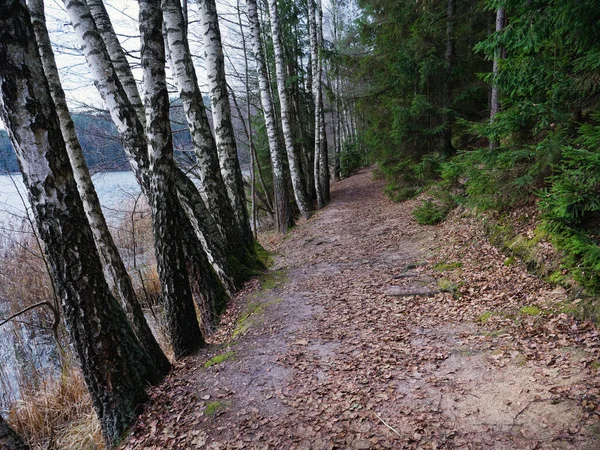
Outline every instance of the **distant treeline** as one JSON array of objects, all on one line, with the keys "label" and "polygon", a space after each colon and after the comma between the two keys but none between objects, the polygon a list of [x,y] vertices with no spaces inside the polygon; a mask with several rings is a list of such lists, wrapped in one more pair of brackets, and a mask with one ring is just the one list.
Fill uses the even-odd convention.
[{"label": "distant treeline", "polygon": [[[120,141],[118,133],[113,123],[106,114],[87,113],[74,113],[72,116],[86,160],[92,172],[120,170],[129,170],[129,164]],[[174,108],[172,114],[172,126],[174,133],[174,142],[176,150],[176,157],[182,165],[189,165],[194,159],[182,150],[191,148],[190,136],[185,122],[178,118],[181,113],[180,108]],[[18,172],[19,168],[16,156],[6,130],[0,130],[0,173],[11,172]]]}]

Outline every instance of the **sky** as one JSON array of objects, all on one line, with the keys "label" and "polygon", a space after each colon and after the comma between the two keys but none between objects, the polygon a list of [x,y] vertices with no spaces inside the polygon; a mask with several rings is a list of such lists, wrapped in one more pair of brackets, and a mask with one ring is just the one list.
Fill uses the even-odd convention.
[{"label": "sky", "polygon": [[[71,25],[62,0],[45,0],[45,5],[47,24],[63,86],[70,108],[74,110],[90,106],[104,110],[104,105],[94,85],[85,60],[80,50],[80,45]],[[243,81],[235,75],[244,73],[241,45],[236,7],[238,0],[217,0],[217,6],[221,19],[220,25],[225,53],[229,84],[236,90],[243,90]],[[136,68],[135,56],[139,57],[140,45],[138,27],[138,0],[104,0],[116,32],[125,50],[135,57],[130,59],[136,79],[141,83],[141,70]],[[194,0],[189,0],[190,40],[192,54],[196,56],[195,62],[201,90],[206,93],[206,79],[201,57],[203,52],[199,37],[195,32],[193,21],[198,17]],[[323,0],[323,7],[326,15],[330,4],[329,0]],[[240,5],[245,9],[245,0],[239,0]],[[251,71],[253,68],[253,61],[249,61]],[[0,129],[4,127],[0,119]]]}]

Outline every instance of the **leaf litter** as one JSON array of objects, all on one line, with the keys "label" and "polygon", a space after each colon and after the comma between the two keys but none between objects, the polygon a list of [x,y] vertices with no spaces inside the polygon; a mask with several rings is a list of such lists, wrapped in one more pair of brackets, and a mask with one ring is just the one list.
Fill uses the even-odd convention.
[{"label": "leaf litter", "polygon": [[[152,389],[150,401],[122,449],[424,449],[455,448],[534,449],[595,449],[600,447],[600,343],[597,329],[591,323],[577,321],[561,310],[567,294],[539,280],[519,264],[504,264],[506,257],[489,244],[476,219],[456,213],[440,226],[424,227],[414,223],[411,212],[417,202],[392,203],[382,195],[382,182],[372,180],[370,169],[334,185],[332,204],[297,226],[283,242],[270,241],[279,254],[274,270],[285,271],[287,276],[265,290],[255,278],[234,299],[205,350],[181,362],[162,385]],[[206,361],[225,352],[235,352],[235,357],[205,368]]]}]

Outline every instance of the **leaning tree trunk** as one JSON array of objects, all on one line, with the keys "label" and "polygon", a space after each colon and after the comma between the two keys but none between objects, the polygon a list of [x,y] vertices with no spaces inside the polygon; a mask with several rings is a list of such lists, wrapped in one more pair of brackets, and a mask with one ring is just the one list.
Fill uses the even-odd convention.
[{"label": "leaning tree trunk", "polygon": [[[75,29],[82,44],[83,51],[96,83],[97,88],[109,108],[110,114],[120,133],[124,149],[129,157],[132,168],[142,189],[152,205],[153,203],[151,177],[148,155],[148,143],[146,139],[145,131],[119,80],[103,40],[97,29],[86,2],[81,0],[65,0],[65,5]],[[190,346],[189,352],[197,345],[197,335],[194,325],[197,329],[197,321],[180,308],[171,310],[177,317],[169,317],[168,321],[177,321],[179,326],[171,326],[171,330],[189,330],[191,337],[171,334],[170,338],[174,346],[180,346],[179,342],[187,342]],[[174,284],[182,282],[181,274],[172,273],[176,280],[168,282]],[[175,263],[179,269],[186,267],[182,260]],[[161,249],[156,245],[157,259],[163,257],[159,255]],[[160,211],[153,211],[153,217],[164,213]],[[169,206],[173,208],[179,207],[179,202]],[[170,289],[164,285],[162,289]],[[166,245],[176,245],[174,242]]]},{"label": "leaning tree trunk", "polygon": [[253,237],[249,223],[243,178],[238,158],[236,140],[232,120],[225,71],[224,57],[215,0],[202,0],[198,2],[200,31],[203,37],[203,43],[206,71],[212,108],[213,123],[222,176],[237,219],[238,225],[243,237],[252,246]]},{"label": "leaning tree trunk", "polygon": [[[162,6],[166,28],[166,36],[175,80],[183,106],[199,166],[203,198],[223,237],[223,245],[229,252],[234,257],[243,264],[254,266],[253,249],[237,225],[233,208],[220,169],[216,143],[211,131],[203,101],[203,97],[199,87],[186,34],[182,33],[184,21],[179,0],[163,0]],[[243,280],[238,277],[232,276],[236,284]]]},{"label": "leaning tree trunk", "polygon": [[185,262],[185,254],[179,235],[181,217],[178,213],[178,200],[174,181],[175,171],[172,136],[169,115],[169,98],[167,88],[165,70],[165,52],[162,31],[162,13],[160,9],[160,0],[139,0],[139,11],[140,33],[142,43],[141,56],[144,84],[144,104],[146,111],[147,134],[149,143],[150,169],[151,182],[150,197],[153,229],[156,249],[157,266],[162,290],[162,300],[165,307],[165,315],[168,335],[176,358],[186,356],[203,346],[204,342],[197,320]]},{"label": "leaning tree trunk", "polygon": [[166,375],[170,369],[170,364],[155,338],[144,316],[142,308],[135,293],[131,280],[108,227],[80,145],[61,84],[46,24],[44,11],[43,0],[29,0],[29,4],[36,38],[45,73],[56,108],[68,154],[86,214],[95,238],[96,246],[111,274],[120,299],[137,336],[147,353],[162,373]]},{"label": "leaning tree trunk", "polygon": [[97,29],[105,43],[109,55],[125,92],[131,104],[135,110],[138,118],[144,127],[146,118],[142,100],[134,77],[125,54],[114,30],[103,0],[86,0],[96,25]]},{"label": "leaning tree trunk", "polygon": [[[91,71],[97,75],[105,72],[111,76],[96,78],[96,86],[108,105],[113,105],[110,109],[111,117],[119,131],[132,168],[144,193],[148,194],[150,186],[148,171],[149,165],[145,132],[142,125],[145,121],[145,116],[141,118],[131,113],[131,106],[141,98],[137,92],[137,85],[126,82],[128,89],[127,93],[119,87],[121,79],[129,80],[133,78],[130,66],[125,64],[112,65],[112,60],[121,60],[125,53],[119,44],[105,9],[97,7],[90,11],[93,15],[93,21],[104,23],[100,40],[95,33],[85,37],[92,44],[103,46],[106,40],[114,44],[104,48],[106,52],[89,52],[89,64],[100,69]],[[187,217],[193,225],[192,229],[201,242],[222,282],[231,293],[235,290],[233,280],[235,276],[227,254],[222,248],[226,243],[218,227],[218,222],[208,215],[196,187],[181,171],[177,171],[177,187],[185,186],[184,197],[194,204],[193,208],[185,207],[186,212],[200,212],[195,216]],[[206,296],[217,295],[220,290],[220,286],[205,285]],[[134,106],[135,111],[144,111],[142,104]],[[186,236],[187,241],[191,240],[193,236]],[[185,178],[185,182],[180,181],[181,175]],[[86,7],[87,3],[83,3],[81,7]],[[228,216],[232,218],[232,211]],[[218,174],[218,161],[216,165]],[[223,198],[227,199],[226,193]],[[193,259],[190,264],[194,264]]]},{"label": "leaning tree trunk", "polygon": [[22,172],[39,233],[44,243],[53,279],[62,303],[62,308],[71,342],[78,356],[87,386],[109,447],[116,445],[137,414],[138,408],[147,398],[144,386],[145,380],[155,380],[161,377],[136,338],[121,307],[112,295],[104,278],[101,264],[71,169],[59,123],[41,63],[29,14],[21,0],[0,0],[0,114],[9,132]]},{"label": "leaning tree trunk", "polygon": [[[492,84],[490,108],[490,122],[493,122],[496,115],[500,110],[499,91],[497,80],[499,72],[499,62],[502,57],[503,49],[500,47],[496,49],[493,62],[492,77]],[[499,7],[496,12],[496,21],[495,28],[497,34],[504,28],[506,17],[505,9],[503,7]],[[493,149],[497,147],[498,143],[496,140],[492,139],[489,144],[489,148]]]},{"label": "leaning tree trunk", "polygon": [[271,93],[266,64],[260,38],[260,24],[258,16],[256,0],[246,0],[250,32],[250,39],[256,61],[260,96],[267,133],[273,176],[273,184],[277,225],[280,232],[284,233],[294,224],[293,217],[285,183],[284,164],[279,143],[274,106]]},{"label": "leaning tree trunk", "polygon": [[0,450],[28,450],[31,448],[27,445],[26,445],[19,435],[5,422],[0,415]]},{"label": "leaning tree trunk", "polygon": [[281,121],[288,161],[291,179],[297,206],[301,214],[306,218],[310,218],[310,206],[306,195],[306,191],[301,170],[301,162],[294,142],[290,116],[290,101],[288,92],[285,81],[285,69],[281,31],[281,27],[279,22],[277,0],[268,0],[275,61],[276,74],[276,78],[281,108]]},{"label": "leaning tree trunk", "polygon": [[[200,210],[201,214],[194,217],[189,216],[188,220],[195,225],[185,230],[192,230],[198,238],[203,243],[203,247],[221,281],[230,293],[234,292],[237,288],[234,282],[238,273],[233,269],[228,254],[220,248],[230,244],[233,249],[239,249],[241,245],[236,245],[238,235],[231,207],[228,201],[224,184],[221,190],[222,196],[210,197],[220,199],[214,204],[207,203],[211,212],[220,207],[219,214],[214,217],[208,215],[205,207],[198,204],[206,200],[206,196],[202,199],[192,181],[188,183],[183,183],[186,187],[186,191],[183,197],[190,200],[198,207],[184,209],[189,213]],[[145,114],[133,75],[122,48],[119,43],[106,10],[100,0],[92,0],[93,7],[90,8],[94,21],[103,25],[99,30],[103,40],[108,44],[106,48],[111,61],[118,61],[114,65],[115,77],[122,81],[127,98],[137,112],[141,123],[145,125]],[[215,285],[205,285],[204,292],[206,297],[220,296],[221,288]],[[121,136],[133,145],[132,150],[136,149],[138,138],[137,128],[130,134]],[[214,173],[220,178],[218,159],[216,155],[216,148],[213,140],[211,145],[214,149]],[[211,169],[205,169],[210,165],[199,157],[199,166],[212,174]],[[206,125],[202,131],[208,130],[209,139],[213,139],[207,119],[204,113]],[[114,96],[113,100],[126,109],[121,96]],[[187,29],[186,21],[182,17],[179,30]],[[203,185],[210,187],[211,178],[202,178]],[[118,116],[112,115],[113,120],[119,129],[120,125]],[[147,157],[146,150],[138,149],[142,159]],[[188,262],[189,267],[194,266],[196,260],[192,258]],[[186,236],[187,242],[193,240],[193,236]],[[230,229],[226,239],[223,233]],[[131,163],[133,155],[129,155]],[[148,185],[142,189],[148,189]],[[178,170],[177,179],[180,175]],[[178,186],[183,185],[178,182]]]}]

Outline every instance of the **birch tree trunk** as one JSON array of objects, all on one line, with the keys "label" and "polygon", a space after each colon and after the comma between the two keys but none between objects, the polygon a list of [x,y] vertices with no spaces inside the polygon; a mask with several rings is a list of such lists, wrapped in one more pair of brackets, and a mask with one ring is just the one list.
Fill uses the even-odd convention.
[{"label": "birch tree trunk", "polygon": [[126,94],[137,114],[139,120],[145,127],[145,113],[142,100],[134,77],[125,54],[112,25],[110,18],[104,4],[104,0],[86,0],[99,33],[104,41],[116,71],[119,75],[120,81]]},{"label": "birch tree trunk", "polygon": [[[202,194],[208,209],[213,216],[220,233],[223,237],[221,242],[225,248],[243,264],[254,266],[255,262],[253,258],[254,250],[236,222],[233,206],[229,199],[226,186],[221,173],[216,143],[211,131],[192,60],[187,37],[183,32],[183,17],[179,0],[162,0],[162,6],[166,28],[167,40],[175,80],[183,106],[199,166],[202,186]],[[236,283],[240,281],[233,277]]]},{"label": "birch tree trunk", "polygon": [[[490,108],[490,122],[493,122],[496,114],[500,111],[499,90],[497,82],[497,78],[499,73],[499,62],[502,57],[503,49],[501,48],[497,48],[495,53],[493,62],[492,77],[492,84]],[[506,16],[505,10],[503,7],[499,7],[496,12],[496,19],[495,30],[498,34],[504,27]],[[491,149],[498,147],[498,142],[494,140],[490,140],[489,147]]]},{"label": "birch tree trunk", "polygon": [[[213,180],[220,180],[222,195],[200,197],[196,187],[192,182],[181,181],[182,172],[176,171],[177,186],[185,186],[185,192],[178,197],[194,204],[185,208],[187,214],[202,212],[196,217],[187,217],[194,224],[192,228],[185,228],[193,231],[203,245],[204,250],[228,293],[234,293],[243,280],[237,280],[226,250],[244,250],[243,246],[237,244],[239,239],[231,207],[221,178],[215,144],[205,112],[203,129],[204,137],[211,140],[214,154],[214,164],[201,158],[196,147],[200,167],[206,169],[211,174],[213,164],[215,177],[202,177],[203,186],[212,187]],[[142,116],[137,118],[145,125],[145,112],[131,69],[117,38],[108,15],[101,0],[93,0],[95,5],[91,10],[95,22],[104,24],[100,32],[103,40],[110,43],[107,47],[110,61],[119,61],[114,67],[115,75],[120,80],[125,80],[127,99]],[[205,285],[204,292],[206,298],[219,297],[221,290],[219,286]],[[187,30],[187,21],[182,13],[178,30]],[[207,214],[207,208],[199,204],[206,200],[211,215]],[[189,261],[190,267],[197,263],[197,257]],[[122,104],[123,99],[116,95],[117,104]],[[187,242],[193,240],[192,236],[186,236]],[[245,251],[240,258],[238,254],[238,259],[243,259],[246,255]],[[203,270],[199,267],[195,271],[200,274]],[[182,34],[187,46],[187,35]],[[200,103],[203,110],[202,96],[200,93]],[[215,198],[219,199],[213,203],[209,201]],[[128,138],[137,136],[135,132]],[[147,156],[144,149],[144,158]]]},{"label": "birch tree trunk", "polygon": [[226,81],[224,59],[219,23],[215,0],[201,0],[198,2],[200,33],[202,34],[207,78],[212,109],[213,122],[221,172],[242,235],[248,244],[253,243],[253,237],[249,223],[243,178],[238,159],[236,142]]},{"label": "birch tree trunk", "polygon": [[280,26],[278,14],[277,0],[268,0],[268,5],[269,9],[276,70],[276,78],[281,109],[281,120],[291,179],[297,206],[301,214],[306,218],[310,218],[310,206],[306,194],[306,189],[304,185],[300,159],[294,143],[290,117],[290,101],[286,85],[285,67]]},{"label": "birch tree trunk", "polygon": [[168,334],[176,358],[187,356],[205,344],[203,339],[196,316],[186,265],[184,250],[179,235],[182,216],[178,214],[178,202],[174,179],[174,170],[172,134],[169,117],[169,99],[166,82],[165,67],[165,52],[162,31],[162,13],[160,9],[160,0],[139,0],[139,12],[140,34],[142,43],[141,62],[143,73],[144,100],[149,148],[151,181],[150,198],[158,272],[160,280]]},{"label": "birch tree trunk", "polygon": [[5,422],[0,415],[0,450],[28,450],[31,448],[25,444],[18,434]]},{"label": "birch tree trunk", "polygon": [[[119,81],[103,41],[96,29],[86,2],[77,0],[66,0],[67,10],[82,43],[85,56],[99,91],[103,98],[120,133],[124,148],[129,157],[132,168],[143,191],[152,204],[152,199],[148,153],[148,145],[145,132]],[[187,213],[199,210],[205,212],[206,208],[197,207],[193,210],[186,206],[184,210],[197,236],[185,236],[186,240],[200,239],[207,252],[215,250],[211,255],[225,282],[230,282],[232,270],[228,257],[219,250],[221,240],[215,241],[215,224],[206,227],[201,215],[191,217]],[[180,183],[181,171],[174,168],[174,180],[178,188],[177,201],[181,199],[178,187],[182,184],[189,192],[185,193],[186,198],[204,205],[193,183],[186,177],[185,183]],[[222,286],[207,284],[203,288],[207,298],[218,296]],[[194,266],[199,260],[187,258],[189,273],[202,273],[206,268]],[[183,325],[190,319],[184,315],[178,319]],[[185,337],[170,336],[174,339],[185,341]],[[187,232],[190,228],[185,226],[181,232]],[[177,208],[185,206],[178,201]]]},{"label": "birch tree trunk", "polygon": [[[129,100],[119,81],[122,76],[128,77],[131,72],[129,65],[121,65],[118,74],[111,61],[111,57],[118,57],[118,49],[112,48],[113,55],[109,54],[100,33],[85,34],[84,49],[95,48],[102,51],[84,51],[88,64],[92,69],[98,91],[104,99],[112,118],[119,132],[133,171],[147,197],[150,187],[148,172],[149,164],[145,131],[133,110]],[[224,246],[226,242],[218,226],[218,222],[209,214],[194,184],[180,170],[176,170],[175,176],[180,200],[189,202],[184,208],[195,234],[200,241],[221,280],[230,293],[238,287],[234,282],[235,274]],[[205,285],[204,290],[209,298],[217,294],[220,290],[219,286]],[[89,13],[86,17],[87,3],[83,2],[79,5],[86,19],[90,19]],[[95,29],[94,18],[89,25],[91,30]],[[106,10],[95,13],[102,15]],[[194,239],[188,235],[187,240]],[[231,222],[233,212],[229,216]],[[194,261],[188,263],[193,265]]]},{"label": "birch tree trunk", "polygon": [[48,81],[51,95],[55,105],[62,133],[81,199],[96,242],[96,246],[111,275],[122,304],[138,338],[149,356],[164,376],[170,371],[170,364],[156,340],[146,320],[141,306],[135,293],[131,280],[108,227],[79,142],[68,108],[64,92],[61,85],[59,75],[46,25],[43,0],[29,0],[29,4],[33,25],[45,75]]},{"label": "birch tree trunk", "polygon": [[112,295],[104,278],[101,264],[71,169],[59,123],[42,67],[29,14],[21,0],[0,0],[0,114],[7,128],[20,165],[38,230],[43,241],[54,281],[60,298],[68,333],[79,360],[108,447],[115,446],[136,416],[138,407],[147,397],[144,386],[146,380],[156,381],[160,376],[136,338],[121,307]]},{"label": "birch tree trunk", "polygon": [[321,86],[321,77],[320,62],[316,12],[315,0],[308,0],[308,12],[309,34],[311,61],[312,85],[312,92],[314,107],[314,158],[313,173],[316,197],[317,207],[322,208],[325,203],[322,190],[323,188],[320,181],[321,147],[322,132],[321,111],[321,97],[322,93]]},{"label": "birch tree trunk", "polygon": [[272,165],[276,219],[278,230],[284,234],[294,223],[290,204],[286,188],[283,158],[279,143],[273,100],[271,94],[266,62],[264,58],[260,35],[260,25],[256,0],[246,0],[252,49],[256,60],[261,102],[266,128],[269,146],[271,165]]},{"label": "birch tree trunk", "polygon": [[328,147],[326,129],[325,113],[323,89],[323,57],[322,53],[323,45],[323,13],[321,0],[317,0],[318,26],[317,30],[318,34],[319,55],[318,68],[318,73],[320,88],[320,127],[319,131],[320,135],[320,142],[321,148],[319,153],[320,157],[319,168],[319,176],[322,196],[325,203],[330,202],[330,175],[329,164]]}]

